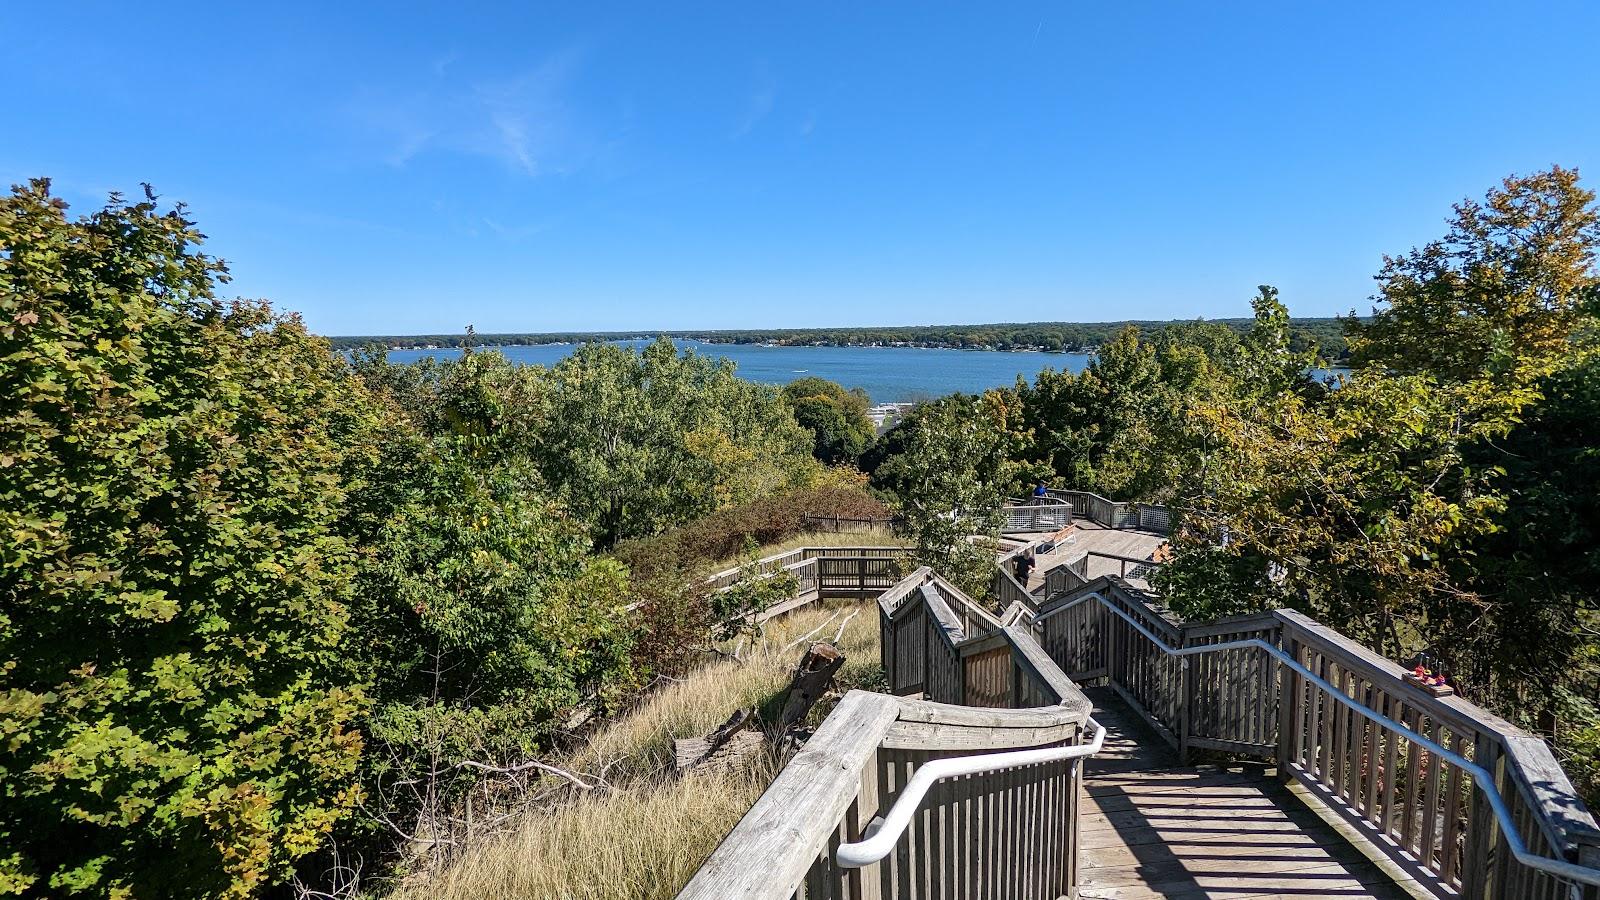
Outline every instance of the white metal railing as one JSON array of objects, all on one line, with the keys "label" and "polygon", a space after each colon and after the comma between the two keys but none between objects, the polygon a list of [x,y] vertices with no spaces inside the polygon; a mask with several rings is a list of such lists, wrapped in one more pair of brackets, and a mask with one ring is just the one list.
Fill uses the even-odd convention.
[{"label": "white metal railing", "polygon": [[1107,731],[1091,717],[1086,724],[1094,730],[1090,743],[1084,744],[938,759],[925,763],[917,769],[887,814],[870,824],[862,841],[839,845],[834,858],[844,868],[859,868],[882,860],[894,849],[932,785],[943,779],[1038,764],[1068,760],[1079,760],[1100,753]]},{"label": "white metal railing", "polygon": [[1397,721],[1368,708],[1273,644],[1257,638],[1188,647],[1171,647],[1159,636],[1097,591],[1087,591],[1080,597],[1036,617],[1035,622],[1049,618],[1092,599],[1123,620],[1165,654],[1172,657],[1185,657],[1253,647],[1262,650],[1340,703],[1359,715],[1473,775],[1474,785],[1481,790],[1490,804],[1511,854],[1524,865],[1567,879],[1600,887],[1600,870],[1586,866],[1537,854],[1528,848],[1506,800],[1495,785],[1495,778],[1491,773],[1471,760]]}]

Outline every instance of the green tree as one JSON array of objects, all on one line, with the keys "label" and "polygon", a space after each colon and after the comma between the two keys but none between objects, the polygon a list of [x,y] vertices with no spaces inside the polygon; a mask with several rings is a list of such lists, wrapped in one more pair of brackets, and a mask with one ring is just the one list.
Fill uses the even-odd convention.
[{"label": "green tree", "polygon": [[1196,404],[1234,396],[1267,397],[1290,391],[1307,392],[1313,387],[1307,375],[1316,355],[1296,348],[1289,317],[1274,287],[1263,285],[1252,303],[1255,313],[1252,326],[1241,334],[1232,328],[1200,322],[1170,326],[1149,339],[1130,326],[1100,348],[1094,361],[1081,373],[1042,371],[1032,385],[1020,382],[1016,390],[1021,407],[1017,430],[1023,458],[1046,465],[1063,484],[1119,498],[1166,501],[1189,472],[1203,464],[1209,437],[1193,425],[1189,412]]},{"label": "green tree", "polygon": [[361,744],[353,725],[364,698],[339,661],[354,554],[339,533],[344,475],[370,446],[371,406],[323,342],[259,302],[220,303],[213,293],[227,275],[222,263],[196,251],[201,239],[181,208],[161,212],[152,194],[73,221],[42,179],[14,189],[0,206],[0,525],[5,535],[0,561],[0,893],[105,897],[244,897],[286,877],[293,859],[311,851],[355,798],[353,774]]},{"label": "green tree", "polygon": [[1380,279],[1387,304],[1368,324],[1351,325],[1356,359],[1364,364],[1339,391],[1233,391],[1195,406],[1190,417],[1212,440],[1212,449],[1185,489],[1185,504],[1196,508],[1175,565],[1162,575],[1176,605],[1194,616],[1285,602],[1308,609],[1398,656],[1427,647],[1462,670],[1493,671],[1492,659],[1519,657],[1494,644],[1550,618],[1533,614],[1525,598],[1542,592],[1511,591],[1483,579],[1484,573],[1508,569],[1481,556],[1488,548],[1503,547],[1509,506],[1502,443],[1537,406],[1552,374],[1579,359],[1596,283],[1592,265],[1599,232],[1593,194],[1577,186],[1575,173],[1561,170],[1508,180],[1481,203],[1460,203],[1447,237],[1401,259],[1387,259]]},{"label": "green tree", "polygon": [[1595,248],[1600,245],[1600,216],[1595,207],[1595,193],[1580,186],[1577,170],[1556,167],[1527,176],[1510,176],[1480,202],[1465,200],[1456,206],[1447,236],[1399,257],[1386,257],[1378,278],[1382,305],[1368,321],[1347,320],[1346,326],[1354,363],[1406,374],[1424,374],[1448,385],[1477,383],[1497,395],[1500,415],[1514,417],[1516,408],[1531,401],[1533,382],[1565,365],[1571,341],[1600,285],[1594,274]]},{"label": "green tree", "polygon": [[480,765],[514,764],[548,746],[557,716],[591,699],[603,707],[632,682],[628,652],[632,637],[624,609],[628,599],[624,569],[612,559],[590,556],[588,530],[543,495],[524,465],[483,460],[466,448],[440,443],[430,449],[428,469],[379,534],[372,559],[361,580],[362,647],[352,649],[366,658],[375,706],[368,727],[378,747],[367,769],[372,811],[389,820],[417,820],[417,831],[437,836],[452,803],[482,776]]},{"label": "green tree", "polygon": [[384,444],[383,478],[356,492],[353,506],[366,510],[360,533],[365,553],[356,593],[357,623],[350,648],[376,704],[366,726],[376,752],[370,753],[363,776],[370,790],[364,809],[377,820],[408,835],[448,842],[454,804],[493,767],[519,763],[549,744],[557,717],[586,701],[602,708],[632,683],[632,628],[623,609],[629,597],[624,569],[612,559],[590,555],[589,528],[550,496],[531,455],[545,426],[546,375],[538,368],[515,366],[500,353],[466,351],[460,359],[422,367],[392,366],[373,358],[359,359],[356,370],[376,395],[394,404],[397,424]]},{"label": "green tree", "polygon": [[895,430],[899,451],[885,460],[874,473],[875,483],[891,492],[906,533],[915,542],[918,560],[978,596],[986,592],[994,566],[993,547],[974,543],[971,538],[997,538],[1001,521],[1007,441],[993,399],[957,394],[917,406]]},{"label": "green tree", "polygon": [[813,455],[820,461],[831,465],[856,463],[871,444],[874,436],[871,420],[866,416],[871,403],[866,393],[859,388],[847,391],[837,383],[817,377],[807,377],[792,382],[783,388],[782,394],[793,410],[796,421],[814,435]]},{"label": "green tree", "polygon": [[586,344],[548,372],[547,419],[533,454],[547,483],[574,513],[591,523],[599,545],[609,547],[620,539],[654,534],[666,527],[795,483],[807,476],[811,442],[775,390],[736,378],[732,364],[687,351],[679,355],[671,342],[663,338],[640,351],[611,344]]}]

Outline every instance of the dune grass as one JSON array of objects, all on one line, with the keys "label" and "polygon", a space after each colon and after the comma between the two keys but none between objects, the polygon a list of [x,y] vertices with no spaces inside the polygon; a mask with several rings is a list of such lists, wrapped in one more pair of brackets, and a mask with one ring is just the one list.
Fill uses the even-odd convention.
[{"label": "dune grass", "polygon": [[552,814],[531,815],[517,829],[468,851],[454,864],[428,881],[413,883],[394,896],[408,900],[481,900],[505,898],[536,900],[591,900],[631,898],[671,899],[767,786],[777,765],[769,760],[744,772],[690,776],[605,796],[582,798]]},{"label": "dune grass", "polygon": [[[769,622],[759,638],[733,641],[720,649],[741,659],[716,657],[684,678],[655,691],[560,762],[564,768],[605,779],[614,789],[583,794],[562,806],[528,811],[513,829],[465,849],[449,867],[412,878],[393,893],[394,900],[482,900],[588,900],[672,898],[780,771],[783,760],[768,751],[741,771],[672,775],[672,740],[704,735],[740,708],[770,706],[778,702],[801,655],[812,641],[838,639],[847,661],[838,678],[840,689],[874,685],[880,677],[877,611],[871,602],[850,601],[809,606]],[[821,703],[812,715],[819,719],[827,712]]]}]

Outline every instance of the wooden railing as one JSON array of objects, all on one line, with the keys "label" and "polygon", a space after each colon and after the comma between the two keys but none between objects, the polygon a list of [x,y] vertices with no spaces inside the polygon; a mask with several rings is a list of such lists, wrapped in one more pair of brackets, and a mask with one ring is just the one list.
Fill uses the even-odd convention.
[{"label": "wooden railing", "polygon": [[893,531],[900,523],[899,518],[891,516],[883,517],[849,517],[802,514],[801,519],[802,529],[808,531],[839,533],[879,531]]},{"label": "wooden railing", "polygon": [[1090,580],[1087,575],[1088,560],[1086,553],[1052,568],[1045,573],[1044,586],[1041,593],[1044,598],[1049,598],[1064,591],[1076,589]]},{"label": "wooden railing", "polygon": [[[879,596],[882,652],[892,698],[852,692],[685,891],[683,897],[836,897],[1006,894],[1061,896],[1075,885],[1076,770],[1063,764],[968,776],[937,787],[897,854],[859,870],[838,866],[831,855],[841,842],[856,842],[919,765],[959,750],[989,752],[1083,742],[1088,705],[1074,682],[1104,681],[1185,758],[1197,750],[1223,751],[1274,762],[1281,778],[1298,782],[1438,895],[1480,898],[1595,898],[1600,877],[1600,831],[1544,741],[1456,696],[1439,697],[1406,680],[1403,668],[1301,614],[1282,609],[1203,623],[1185,622],[1118,576],[1085,580],[1087,555],[1048,572],[1049,600],[1013,596],[1000,616],[923,568]],[[762,560],[770,571],[815,569],[817,590],[832,576],[849,592],[884,583],[897,548],[817,548]],[[1044,839],[1024,822],[1038,816],[1059,838]],[[969,818],[985,804],[1009,805],[1010,813]],[[1022,590],[1001,566],[996,579]],[[1034,806],[1041,795],[1066,808]],[[755,863],[772,852],[776,869]]]},{"label": "wooden railing", "polygon": [[[769,575],[781,571],[789,571],[798,575],[804,563],[821,560],[828,563],[817,572],[822,587],[855,587],[858,593],[867,592],[876,595],[894,584],[897,579],[890,576],[888,564],[909,557],[910,549],[902,547],[877,546],[873,547],[806,547],[757,559],[752,565],[730,568],[707,577],[708,582],[714,589],[723,590],[739,582],[749,568],[754,575]],[[841,576],[858,572],[868,580],[851,582]],[[852,568],[851,562],[862,561]]]},{"label": "wooden railing", "polygon": [[1093,566],[1096,559],[1106,561],[1118,568],[1117,576],[1121,578],[1147,579],[1149,575],[1165,564],[1161,562],[1146,558],[1131,557],[1091,550],[1085,553],[1085,566],[1083,572],[1086,576],[1089,566]]},{"label": "wooden railing", "polygon": [[1003,519],[1002,532],[1025,532],[1054,531],[1073,524],[1073,506],[1067,501],[1057,498],[1029,499],[1009,498],[1002,508]]},{"label": "wooden railing", "polygon": [[[1183,755],[1202,747],[1275,761],[1282,777],[1299,781],[1442,896],[1525,898],[1593,897],[1593,875],[1558,873],[1516,854],[1520,843],[1525,856],[1590,864],[1599,859],[1600,832],[1545,743],[1459,697],[1438,697],[1404,679],[1404,669],[1299,613],[1284,609],[1201,624],[1183,622],[1118,579],[1100,578],[1043,602],[1031,625],[1048,655],[1075,681],[1103,679]],[[1516,842],[1503,830],[1510,822]]]},{"label": "wooden railing", "polygon": [[1018,605],[1032,612],[1038,611],[1038,600],[1023,584],[1019,582],[1005,564],[1001,563],[997,565],[991,584],[991,591],[1000,609],[1004,610],[1014,605]]},{"label": "wooden railing", "polygon": [[924,568],[913,573],[879,598],[885,670],[897,696],[851,691],[679,895],[680,900],[960,897],[1075,897],[1080,768],[1071,759],[1022,765],[946,779],[933,785],[891,855],[858,869],[838,864],[839,844],[861,840],[919,768],[936,759],[1083,744],[1092,706],[1023,627],[1007,627],[960,591]]},{"label": "wooden railing", "polygon": [[1047,494],[1051,498],[1064,501],[1070,505],[1074,516],[1094,522],[1108,528],[1149,530],[1165,534],[1171,530],[1172,517],[1170,508],[1162,505],[1113,501],[1090,492],[1049,489]]}]

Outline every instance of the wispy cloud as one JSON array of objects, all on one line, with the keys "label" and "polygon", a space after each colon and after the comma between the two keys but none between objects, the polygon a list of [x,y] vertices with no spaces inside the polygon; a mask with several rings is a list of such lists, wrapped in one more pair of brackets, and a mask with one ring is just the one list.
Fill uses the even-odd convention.
[{"label": "wispy cloud", "polygon": [[571,49],[552,55],[531,68],[511,77],[470,80],[452,77],[454,55],[442,56],[427,67],[433,75],[426,86],[406,91],[368,90],[351,102],[354,117],[380,144],[378,157],[391,166],[402,167],[423,156],[438,152],[491,159],[522,175],[537,176],[573,171],[583,165],[599,142],[586,132],[571,100],[571,85],[578,69],[579,51]]},{"label": "wispy cloud", "polygon": [[733,132],[733,137],[737,139],[749,135],[774,109],[777,97],[776,86],[767,65],[761,64],[753,80],[753,86],[748,95],[744,111]]}]

